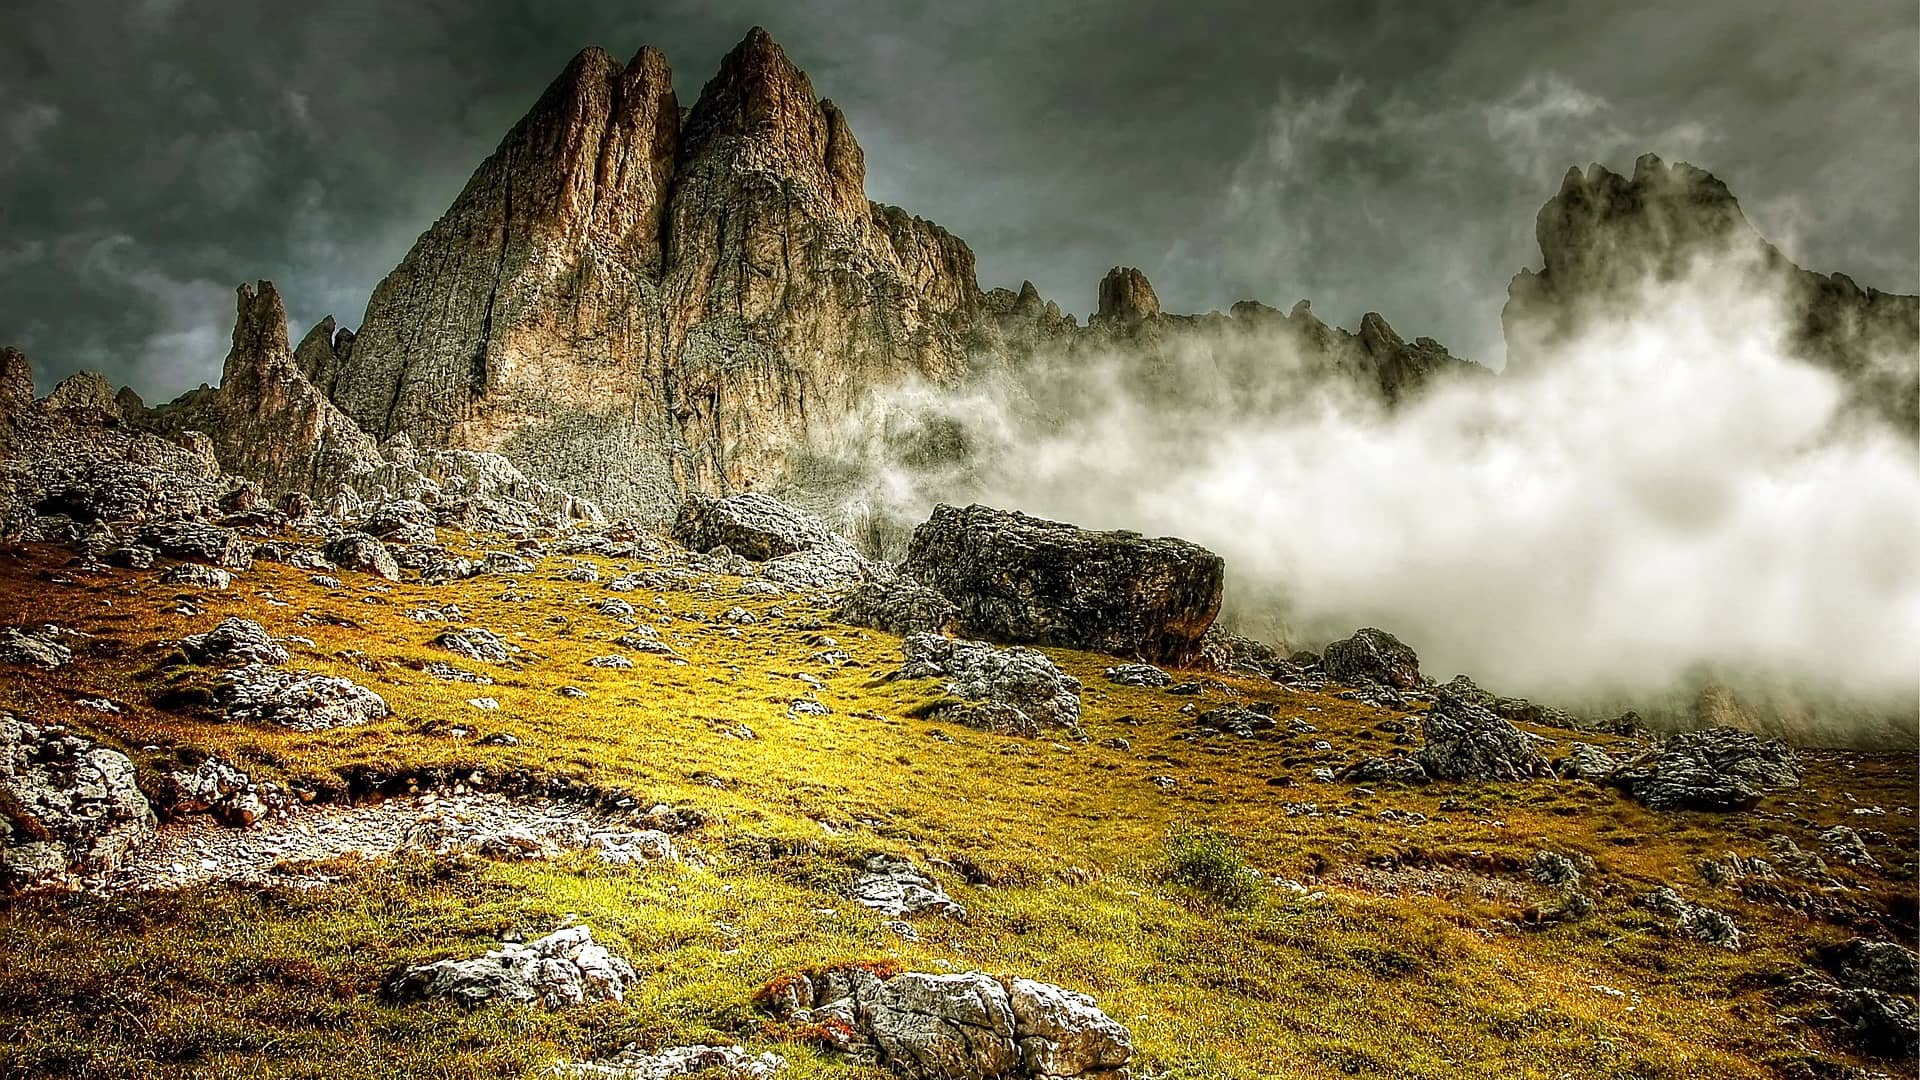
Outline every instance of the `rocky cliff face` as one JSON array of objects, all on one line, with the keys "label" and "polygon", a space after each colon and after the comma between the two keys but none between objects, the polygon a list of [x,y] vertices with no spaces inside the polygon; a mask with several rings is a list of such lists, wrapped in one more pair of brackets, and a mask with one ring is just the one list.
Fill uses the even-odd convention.
[{"label": "rocky cliff face", "polygon": [[[191,430],[208,434],[221,467],[258,482],[271,499],[290,491],[330,494],[381,464],[378,446],[326,398],[308,378],[289,343],[287,318],[283,302],[270,281],[239,287],[235,327],[218,388],[202,387],[169,404],[132,417],[161,432],[174,437]],[[303,358],[331,349],[331,320],[327,320],[302,343]]]},{"label": "rocky cliff face", "polygon": [[684,491],[748,488],[780,472],[789,447],[866,386],[909,373],[949,381],[963,368],[959,337],[980,302],[969,249],[942,229],[864,197],[864,157],[838,108],[823,100],[764,31],[755,30],[728,57],[684,115],[664,55],[648,47],[623,66],[597,48],[580,53],[480,169],[453,205],[377,289],[350,349],[313,350],[318,371],[337,357],[331,395],[365,430],[381,438],[404,432],[423,445],[501,450],[529,472],[628,509],[663,513]]},{"label": "rocky cliff face", "polygon": [[[756,28],[725,59],[689,109],[679,107],[666,57],[646,47],[623,66],[599,48],[580,53],[471,179],[454,204],[375,291],[357,336],[323,322],[297,349],[298,368],[374,439],[406,434],[418,445],[500,451],[530,475],[644,517],[664,517],[685,493],[781,487],[872,389],[916,379],[942,386],[1092,334],[1178,333],[1139,270],[1116,271],[1100,286],[1100,313],[1082,328],[1033,290],[980,292],[970,248],[939,226],[865,197],[863,153],[839,108],[824,100],[765,32]],[[1400,387],[1433,365],[1424,352],[1378,376],[1365,344],[1328,332],[1375,383]]]},{"label": "rocky cliff face", "polygon": [[1756,287],[1777,287],[1798,323],[1795,345],[1806,358],[1834,370],[1847,380],[1860,407],[1911,433],[1920,432],[1920,369],[1911,362],[1915,342],[1920,339],[1920,297],[1890,294],[1859,286],[1843,274],[1824,275],[1798,268],[1754,230],[1726,185],[1708,172],[1684,163],[1669,165],[1651,153],[1638,158],[1631,179],[1597,165],[1568,171],[1559,192],[1539,211],[1535,232],[1544,264],[1540,271],[1524,271],[1513,279],[1503,317],[1510,371],[1524,369],[1593,314],[1634,301],[1642,285],[1674,282],[1700,257],[1725,259],[1728,266],[1751,267],[1761,278]]}]

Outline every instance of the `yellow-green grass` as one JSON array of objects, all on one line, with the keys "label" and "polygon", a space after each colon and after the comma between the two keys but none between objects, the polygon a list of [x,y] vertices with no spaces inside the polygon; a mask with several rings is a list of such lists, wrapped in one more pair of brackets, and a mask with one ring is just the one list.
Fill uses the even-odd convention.
[{"label": "yellow-green grass", "polygon": [[[1865,818],[1904,845],[1885,873],[1835,866],[1850,891],[1820,920],[1704,884],[1699,858],[1762,853],[1775,832],[1815,850],[1820,827],[1860,823],[1845,796],[1893,809],[1913,803],[1912,757],[1809,754],[1807,787],[1740,815],[1660,814],[1583,783],[1380,785],[1372,797],[1310,778],[1316,764],[1391,747],[1377,723],[1398,715],[1328,694],[1295,694],[1257,680],[1225,679],[1196,699],[1105,683],[1105,656],[1048,649],[1082,683],[1088,744],[986,734],[921,716],[941,692],[935,681],[883,681],[900,659],[896,637],[832,624],[824,629],[855,662],[836,670],[808,661],[821,647],[797,620],[831,616],[804,596],[739,596],[737,578],[659,594],[560,581],[561,557],[519,580],[528,603],[498,602],[499,577],[426,588],[346,574],[348,589],[329,593],[286,565],[260,563],[227,593],[195,594],[202,615],[171,615],[176,589],[138,571],[75,575],[55,549],[0,555],[0,623],[53,621],[97,636],[74,663],[51,674],[7,671],[0,705],[120,745],[150,770],[187,751],[217,753],[322,799],[341,798],[379,778],[556,775],[703,812],[709,824],[681,839],[696,861],[674,868],[608,869],[581,857],[548,864],[419,861],[338,867],[341,884],[301,893],[214,889],[169,895],[19,899],[0,910],[0,1073],[60,1075],[516,1076],[625,1045],[738,1039],[787,1053],[798,1076],[856,1073],[780,1038],[750,1004],[758,986],[800,966],[853,959],[1037,977],[1086,991],[1133,1030],[1143,1071],[1177,1077],[1336,1076],[1736,1077],[1785,1075],[1813,1057],[1852,1060],[1807,1028],[1779,1023],[1779,986],[1809,964],[1812,949],[1864,929],[1912,940],[1912,817]],[[363,727],[302,734],[152,706],[156,694],[213,681],[150,643],[205,629],[229,613],[314,640],[292,663],[373,687],[395,716]],[[587,918],[645,977],[629,1000],[565,1013],[390,1003],[377,990],[399,965],[481,951],[501,932],[543,933],[572,913]],[[924,918],[910,944],[843,896],[853,861],[878,850],[971,871],[938,873],[972,915],[969,925]],[[1259,870],[1321,884],[1324,901],[1272,890],[1230,911],[1162,875],[1168,833],[1203,826],[1226,834]],[[1669,935],[1631,900],[1662,881],[1735,916],[1750,940],[1737,955]],[[1598,911],[1581,921],[1532,925],[1556,894],[1529,881],[1524,865],[1541,848],[1590,855]],[[1188,702],[1204,710],[1234,699],[1269,702],[1321,729],[1279,744],[1192,734]],[[427,644],[446,625],[411,621],[407,610],[450,602],[526,651],[506,668],[453,657]],[[611,644],[628,627],[591,607],[620,594],[690,662],[685,666]],[[802,671],[824,677],[830,716],[790,715]],[[442,682],[417,670],[431,659],[491,675],[495,686]],[[737,604],[764,617],[734,637],[712,617]],[[104,694],[127,706],[118,716],[77,709],[73,699]],[[628,655],[632,671],[587,668],[590,656]],[[606,579],[649,563],[591,558]],[[1385,808],[1428,816],[1417,828],[1378,819]],[[1287,804],[1317,803],[1323,816],[1288,816]],[[477,552],[499,542],[462,535],[454,545]],[[479,744],[496,731],[515,735],[517,747]],[[478,695],[500,701],[492,713],[465,704]]]}]

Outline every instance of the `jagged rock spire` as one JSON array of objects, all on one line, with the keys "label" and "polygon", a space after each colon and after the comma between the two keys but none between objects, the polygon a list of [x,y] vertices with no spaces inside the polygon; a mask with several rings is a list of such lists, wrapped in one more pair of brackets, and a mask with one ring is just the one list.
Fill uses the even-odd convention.
[{"label": "jagged rock spire", "polygon": [[1099,285],[1096,319],[1132,322],[1159,315],[1161,311],[1159,300],[1145,274],[1136,268],[1116,266],[1107,273]]}]

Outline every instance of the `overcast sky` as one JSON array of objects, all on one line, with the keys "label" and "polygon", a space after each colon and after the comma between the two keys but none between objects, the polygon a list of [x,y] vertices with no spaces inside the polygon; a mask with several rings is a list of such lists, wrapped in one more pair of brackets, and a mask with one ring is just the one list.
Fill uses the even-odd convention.
[{"label": "overcast sky", "polygon": [[1302,297],[1345,326],[1376,309],[1406,336],[1434,335],[1459,353],[1499,363],[1498,317],[1508,277],[1537,260],[1531,222],[1569,164],[1599,160],[1623,171],[1645,149],[1705,166],[1728,182],[1758,224],[1799,263],[1895,291],[1920,291],[1920,20],[1915,0],[1595,2],[1292,2],[1273,0],[770,3],[621,0],[258,4],[188,0],[0,0],[0,341],[28,349],[45,389],[66,372],[92,367],[158,401],[217,377],[231,327],[234,286],[260,276],[277,281],[299,333],[325,313],[357,326],[369,293],[575,51],[596,43],[623,57],[652,42],[668,54],[685,105],[751,24],[763,24],[847,115],[866,151],[869,195],[942,223],[972,244],[984,287],[1030,279],[1069,311],[1088,311],[1101,273],[1116,263],[1144,268],[1169,311],[1219,310],[1244,297],[1285,306]]}]

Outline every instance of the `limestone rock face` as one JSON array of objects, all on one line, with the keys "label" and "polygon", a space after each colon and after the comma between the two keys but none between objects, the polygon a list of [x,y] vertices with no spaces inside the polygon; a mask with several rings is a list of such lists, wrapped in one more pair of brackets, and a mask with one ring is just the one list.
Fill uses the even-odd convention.
[{"label": "limestone rock face", "polygon": [[[147,414],[147,425],[170,435],[196,430],[212,437],[214,454],[224,468],[258,482],[270,500],[290,492],[327,494],[353,483],[353,476],[378,469],[382,463],[378,446],[311,384],[289,345],[285,307],[271,281],[239,287],[234,333],[218,389],[204,387]],[[310,354],[316,350],[311,333],[301,348]]]},{"label": "limestone rock face", "polygon": [[[378,288],[344,358],[330,389],[342,408],[378,439],[405,432],[421,445],[500,451],[531,475],[626,510],[664,516],[686,491],[733,491],[782,475],[799,447],[865,388],[913,373],[950,380],[962,367],[958,336],[980,302],[969,249],[938,227],[865,199],[863,155],[838,108],[816,97],[809,81],[758,28],[730,53],[683,119],[665,56],[646,47],[624,66],[597,48],[580,53],[477,172],[454,204]],[[315,344],[313,369],[328,366]]]},{"label": "limestone rock face", "polygon": [[964,508],[941,506],[915,532],[902,572],[953,601],[968,632],[1009,642],[1063,645],[1153,661],[1186,663],[1198,654],[1199,643],[1219,612],[1225,564],[1219,556],[1187,541],[1170,538],[1150,539],[1128,532],[1100,532],[977,505]]},{"label": "limestone rock face", "polygon": [[153,830],[153,814],[135,782],[135,768],[124,754],[58,728],[45,728],[0,712],[0,822],[0,886],[71,885],[84,876],[113,871]]},{"label": "limestone rock face", "polygon": [[1684,163],[1669,164],[1649,153],[1637,159],[1631,179],[1598,165],[1568,171],[1559,192],[1543,206],[1536,220],[1536,236],[1544,264],[1540,271],[1522,271],[1511,283],[1503,317],[1510,371],[1523,371],[1595,312],[1631,299],[1640,284],[1674,282],[1701,256],[1727,255],[1756,267],[1762,282],[1777,286],[1796,321],[1794,347],[1807,359],[1837,372],[1849,384],[1857,404],[1911,434],[1920,430],[1920,368],[1910,363],[1915,343],[1920,341],[1920,298],[1859,287],[1843,274],[1824,275],[1800,269],[1754,230],[1726,185],[1708,172]]}]

